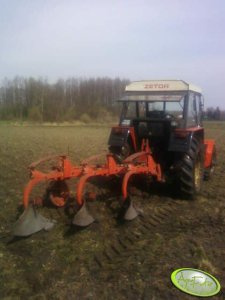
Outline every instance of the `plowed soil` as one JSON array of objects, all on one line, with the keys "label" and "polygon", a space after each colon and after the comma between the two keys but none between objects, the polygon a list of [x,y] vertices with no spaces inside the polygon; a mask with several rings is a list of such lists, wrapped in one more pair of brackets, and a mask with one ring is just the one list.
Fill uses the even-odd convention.
[{"label": "plowed soil", "polygon": [[[94,127],[25,127],[1,126],[0,153],[0,197],[1,201],[0,222],[0,299],[148,299],[194,299],[194,297],[183,293],[176,289],[171,282],[170,276],[174,269],[185,267],[197,268],[210,273],[218,279],[222,288],[219,294],[210,299],[225,299],[225,131],[225,123],[207,123],[206,128],[206,137],[216,139],[218,158],[218,162],[213,178],[203,183],[202,194],[194,201],[177,199],[170,188],[165,185],[136,186],[132,191],[135,204],[144,210],[144,214],[131,222],[123,223],[118,221],[120,183],[118,179],[108,182],[102,182],[101,187],[93,183],[87,187],[98,192],[96,201],[88,202],[88,208],[97,221],[83,231],[70,226],[70,219],[63,209],[48,208],[39,208],[40,213],[58,222],[50,232],[41,231],[27,238],[15,238],[10,234],[11,227],[21,212],[18,206],[22,199],[23,187],[28,180],[27,166],[32,162],[46,155],[69,153],[72,161],[78,163],[86,157],[105,151],[110,128]],[[73,199],[75,192],[75,181],[70,184]],[[34,193],[41,194],[45,185]]]}]

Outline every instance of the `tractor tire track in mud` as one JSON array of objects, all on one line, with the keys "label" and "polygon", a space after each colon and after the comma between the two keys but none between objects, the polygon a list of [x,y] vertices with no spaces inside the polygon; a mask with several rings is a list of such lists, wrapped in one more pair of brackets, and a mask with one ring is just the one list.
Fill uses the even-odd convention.
[{"label": "tractor tire track in mud", "polygon": [[158,198],[153,205],[147,205],[149,206],[146,210],[144,215],[138,216],[136,220],[122,225],[118,231],[118,235],[111,240],[104,248],[104,250],[96,254],[93,259],[93,263],[91,263],[90,269],[95,271],[107,268],[111,268],[115,269],[119,265],[126,259],[135,255],[135,253],[139,251],[140,248],[144,250],[149,250],[149,243],[154,237],[157,232],[157,229],[171,221],[175,213],[182,203],[182,201],[171,199],[166,203],[163,203],[163,200],[159,201]]},{"label": "tractor tire track in mud", "polygon": [[[189,200],[176,200],[172,198],[166,197],[167,201],[163,201],[165,197],[155,196],[151,196],[154,201],[153,205],[149,203],[145,205],[145,215],[136,217],[138,219],[122,226],[125,227],[120,227],[118,235],[115,237],[105,246],[103,251],[101,251],[94,256],[94,263],[92,263],[90,269],[98,270],[107,269],[116,269],[121,264],[130,257],[135,257],[136,253],[141,249],[148,252],[151,247],[151,242],[156,237],[157,231],[161,231],[162,227],[164,227],[165,232],[173,230],[172,222],[178,221],[180,230],[185,230],[187,226],[190,228],[189,221],[185,221],[183,218],[185,214],[183,214],[183,209],[191,210]],[[216,177],[213,183],[212,180],[203,182],[203,188],[199,198],[204,197],[205,199],[215,197],[215,190],[214,188]],[[224,191],[219,189],[216,193],[218,198],[224,198]],[[216,137],[216,143],[224,136],[224,132],[217,136]],[[199,207],[197,198],[192,205]],[[214,220],[212,226],[216,225]],[[217,177],[217,174],[213,174],[213,176]],[[213,185],[213,189],[209,188]],[[135,225],[131,223],[135,221]],[[207,218],[206,223],[209,221]],[[198,220],[198,225],[200,224]]]},{"label": "tractor tire track in mud", "polygon": [[[162,191],[163,187],[155,190],[151,188],[146,193],[144,187],[135,195],[134,202],[144,209],[144,215],[124,224],[119,224],[116,218],[119,206],[119,196],[113,196],[121,193],[119,182],[111,183],[113,189],[106,189],[106,184],[101,182],[102,191],[97,190],[96,202],[91,200],[87,203],[91,213],[96,220],[91,226],[83,230],[78,231],[70,226],[70,214],[73,218],[74,209],[69,207],[68,215],[64,215],[64,208],[57,210],[40,207],[40,213],[47,217],[57,220],[57,226],[50,232],[46,233],[42,231],[31,237],[19,240],[8,244],[6,235],[0,246],[2,284],[0,288],[1,298],[48,299],[155,299],[176,299],[189,300],[190,296],[183,294],[173,286],[170,280],[170,276],[173,270],[182,267],[190,267],[203,270],[215,276],[220,282],[222,290],[214,299],[224,299],[225,295],[225,237],[224,233],[225,223],[225,187],[224,183],[225,173],[225,124],[219,124],[208,124],[207,137],[216,139],[218,162],[211,180],[203,183],[203,191],[196,201],[188,201],[176,199],[170,191]],[[16,170],[7,176],[11,182],[4,179],[1,186],[2,198],[1,232],[3,233],[14,221],[15,203],[20,200],[22,194],[15,195],[27,178],[21,176],[21,182],[16,183],[20,177],[17,172],[27,160],[32,161],[33,157],[28,155],[24,160],[18,153],[23,153],[29,137],[23,133],[24,139],[12,138],[13,144],[8,144],[11,150],[3,152],[3,160],[12,163],[3,165],[2,175],[7,167]],[[33,153],[38,157],[38,152],[44,144],[43,139],[35,136],[37,152]],[[3,150],[9,139],[9,131],[2,140]],[[14,127],[12,131],[14,136],[15,129],[20,134],[21,130]],[[74,140],[74,128],[71,134],[71,140]],[[71,181],[71,190],[73,191],[75,183]],[[7,193],[3,191],[5,185],[8,189]],[[55,137],[59,137],[58,128]],[[30,135],[34,136],[32,127]],[[84,148],[82,155],[86,157]],[[49,141],[54,145],[54,140]]]}]

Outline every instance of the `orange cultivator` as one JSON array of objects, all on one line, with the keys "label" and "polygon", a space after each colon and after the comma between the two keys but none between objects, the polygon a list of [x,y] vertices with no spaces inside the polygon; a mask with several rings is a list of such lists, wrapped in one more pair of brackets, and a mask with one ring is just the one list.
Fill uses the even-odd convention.
[{"label": "orange cultivator", "polygon": [[[107,154],[106,159],[106,164],[98,165],[91,164],[91,159],[88,164],[87,161],[78,166],[72,164],[66,156],[48,157],[30,165],[29,167],[30,173],[30,180],[24,189],[23,204],[25,210],[14,226],[13,233],[16,236],[28,236],[43,229],[48,230],[54,226],[54,222],[51,221],[40,215],[34,205],[29,202],[30,195],[34,187],[41,182],[61,183],[63,187],[63,192],[60,197],[51,192],[50,199],[53,204],[59,207],[66,205],[66,194],[68,194],[68,189],[63,181],[73,178],[79,178],[77,186],[76,202],[79,208],[73,219],[72,224],[79,226],[87,226],[93,222],[94,222],[94,218],[91,216],[86,207],[83,193],[86,183],[92,178],[99,177],[120,176],[123,178],[122,185],[123,207],[126,202],[128,205],[127,209],[124,215],[124,220],[133,220],[140,212],[133,205],[129,198],[127,189],[129,180],[131,176],[141,174],[150,175],[156,178],[157,181],[162,181],[161,166],[155,162],[152,156],[148,141],[143,139],[142,146],[142,151],[141,151],[129,156],[120,163],[116,161],[113,154]],[[36,169],[37,166],[52,159],[56,159],[58,161],[58,165],[49,173],[44,173]]]}]

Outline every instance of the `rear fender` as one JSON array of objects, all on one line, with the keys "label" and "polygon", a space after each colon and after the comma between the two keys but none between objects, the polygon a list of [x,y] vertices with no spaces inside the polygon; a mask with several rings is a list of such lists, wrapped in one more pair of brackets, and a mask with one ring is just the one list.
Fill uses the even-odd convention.
[{"label": "rear fender", "polygon": [[204,138],[204,132],[203,128],[199,127],[201,128],[195,127],[197,128],[179,129],[174,129],[176,130],[171,133],[169,144],[169,149],[167,150],[174,152],[188,152],[191,146],[192,140],[193,138],[197,138],[202,144],[202,142]]},{"label": "rear fender", "polygon": [[205,168],[210,168],[212,164],[212,160],[213,154],[215,147],[215,140],[209,139],[205,139],[204,142],[205,150],[204,167]]},{"label": "rear fender", "polygon": [[113,127],[112,127],[108,142],[109,147],[110,146],[121,147],[127,143],[130,138],[134,151],[137,151],[137,146],[135,134],[134,129],[134,127],[120,126],[115,126]]}]

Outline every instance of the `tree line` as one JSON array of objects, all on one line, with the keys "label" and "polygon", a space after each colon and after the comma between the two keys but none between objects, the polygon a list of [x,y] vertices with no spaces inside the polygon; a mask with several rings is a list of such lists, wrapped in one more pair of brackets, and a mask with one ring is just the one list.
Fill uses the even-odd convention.
[{"label": "tree line", "polygon": [[225,120],[225,110],[221,110],[219,107],[213,108],[215,107],[209,107],[209,109],[208,107],[204,113],[204,119],[207,120],[216,120],[220,121]]},{"label": "tree line", "polygon": [[[79,120],[86,122],[93,120],[100,121],[107,121],[113,118],[113,116],[118,114],[119,110],[119,106],[115,100],[119,99],[123,93],[126,85],[129,83],[129,79],[122,79],[118,78],[112,79],[107,77],[99,78],[76,78],[60,79],[54,83],[49,83],[46,79],[40,78],[39,79],[19,77],[12,79],[4,79],[0,87],[0,120],[14,120],[27,121],[50,122],[57,122]],[[225,120],[225,112],[218,107],[216,108],[210,107],[205,110],[204,115],[204,119],[211,120]]]},{"label": "tree line", "polygon": [[119,99],[124,91],[125,87],[130,80],[117,78],[113,79],[105,77],[103,78],[88,78],[90,79],[78,78],[60,79],[55,83],[50,83],[46,80],[41,78],[39,79],[30,78],[16,77],[12,80],[5,78],[2,82],[0,89],[0,120],[26,120],[33,121],[54,122],[80,120],[84,121],[102,119],[109,117],[118,112],[118,106],[115,100]]}]

